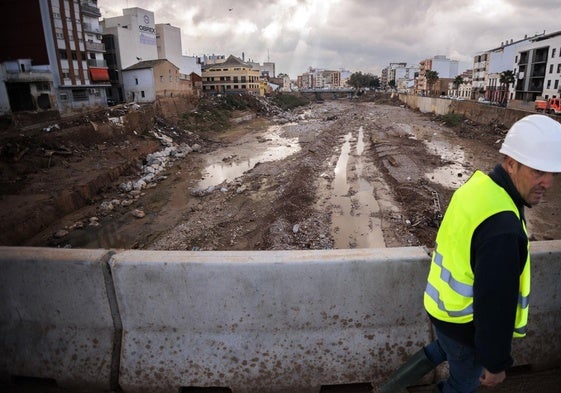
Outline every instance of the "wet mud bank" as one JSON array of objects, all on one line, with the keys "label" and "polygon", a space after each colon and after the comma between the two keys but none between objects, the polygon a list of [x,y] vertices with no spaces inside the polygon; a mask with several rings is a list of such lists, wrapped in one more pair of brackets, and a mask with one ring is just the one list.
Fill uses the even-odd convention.
[{"label": "wet mud bank", "polygon": [[[505,130],[490,131],[487,126],[466,122],[455,128],[449,128],[437,117],[409,110],[395,103],[361,102],[346,99],[316,103],[293,111],[287,116],[259,117],[236,125],[224,131],[199,135],[199,140],[204,141],[202,151],[173,161],[161,174],[160,179],[154,187],[144,189],[131,205],[100,214],[99,203],[122,199],[117,186],[138,176],[126,172],[99,194],[96,203],[69,213],[58,212],[59,217],[34,237],[25,241],[25,245],[84,248],[131,248],[161,250],[244,250],[366,248],[425,245],[432,247],[439,223],[451,195],[477,168],[487,172],[499,161],[498,144]],[[527,213],[533,240],[545,240],[561,236],[561,230],[549,219],[560,206],[560,194],[557,187],[549,193],[544,204]],[[87,224],[92,216],[99,217],[96,226]]]}]

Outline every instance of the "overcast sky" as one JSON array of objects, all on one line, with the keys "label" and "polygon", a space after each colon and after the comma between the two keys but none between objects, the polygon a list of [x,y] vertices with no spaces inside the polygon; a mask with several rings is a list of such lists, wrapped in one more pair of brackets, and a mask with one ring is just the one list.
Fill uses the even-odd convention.
[{"label": "overcast sky", "polygon": [[460,72],[472,67],[473,56],[480,52],[500,46],[501,42],[512,39],[516,41],[542,32],[551,33],[561,30],[561,0],[285,0],[97,0],[103,17],[121,16],[123,8],[140,7],[154,12],[156,23],[169,23],[181,29],[183,54],[193,56],[216,54],[233,55],[261,63],[267,61],[276,62],[276,73],[287,73],[292,78],[307,71],[308,67],[328,69],[342,69],[377,74],[391,62],[406,62],[410,65],[418,65],[419,61],[437,55],[444,55],[460,62]]}]

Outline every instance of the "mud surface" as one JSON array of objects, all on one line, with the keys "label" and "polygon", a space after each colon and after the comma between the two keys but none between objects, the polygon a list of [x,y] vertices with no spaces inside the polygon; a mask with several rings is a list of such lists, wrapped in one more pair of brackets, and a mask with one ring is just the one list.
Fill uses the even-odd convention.
[{"label": "mud surface", "polygon": [[[421,245],[432,247],[439,223],[452,192],[477,169],[488,171],[501,159],[498,149],[506,130],[500,127],[464,122],[449,129],[440,118],[410,110],[388,100],[337,100],[311,104],[295,110],[288,116],[261,116],[221,131],[199,130],[187,131],[180,123],[128,124],[116,126],[108,119],[116,116],[105,111],[46,132],[43,128],[3,131],[1,144],[0,244],[84,248],[128,248],[166,250],[250,250],[391,247]],[[200,150],[173,161],[150,187],[143,189],[133,199],[118,188],[121,183],[137,180],[146,154],[163,149],[160,139],[153,136],[154,129],[180,143],[200,146]],[[560,185],[556,183],[540,205],[527,212],[529,232],[534,240],[560,239],[561,235],[557,220],[561,205]],[[130,200],[130,204],[102,212],[100,207],[103,202]]]}]

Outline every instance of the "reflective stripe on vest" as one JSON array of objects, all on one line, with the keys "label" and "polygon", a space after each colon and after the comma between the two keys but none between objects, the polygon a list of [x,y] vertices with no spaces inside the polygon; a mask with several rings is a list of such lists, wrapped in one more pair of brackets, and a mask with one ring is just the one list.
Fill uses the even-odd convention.
[{"label": "reflective stripe on vest", "polygon": [[[485,219],[499,212],[506,211],[513,211],[520,219],[518,210],[509,195],[486,175],[478,171],[463,186],[454,193],[437,236],[436,247],[434,252],[424,297],[425,309],[434,317],[441,320],[456,323],[465,323],[473,320],[473,274],[470,264],[470,253],[471,239],[474,231]],[[530,285],[530,256],[528,248],[528,255],[524,269],[520,277],[520,289],[514,330],[512,334],[516,337],[525,336],[528,313]],[[526,233],[526,227],[522,221],[523,228]]]}]

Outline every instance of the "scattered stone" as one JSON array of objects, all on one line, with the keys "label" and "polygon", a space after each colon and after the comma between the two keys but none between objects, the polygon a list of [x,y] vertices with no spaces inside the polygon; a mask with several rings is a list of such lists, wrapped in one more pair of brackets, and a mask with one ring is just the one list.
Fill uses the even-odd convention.
[{"label": "scattered stone", "polygon": [[142,218],[145,217],[145,212],[139,209],[136,209],[131,212],[131,213],[134,217],[138,218]]},{"label": "scattered stone", "polygon": [[299,224],[295,224],[292,229],[293,233],[295,233],[295,234],[299,232],[300,226]]},{"label": "scattered stone", "polygon": [[112,203],[108,201],[103,201],[105,202],[102,202],[99,208],[101,214],[105,215],[110,213],[114,208],[113,204]]},{"label": "scattered stone", "polygon": [[53,124],[55,125],[51,125],[47,127],[43,128],[43,131],[47,132],[51,132],[52,130],[56,129],[60,130],[60,126],[57,124]]},{"label": "scattered stone", "polygon": [[95,217],[89,217],[89,226],[98,226],[100,225],[98,217],[93,216]]},{"label": "scattered stone", "polygon": [[66,230],[62,229],[55,232],[54,237],[57,238],[62,238],[68,235],[69,232]]},{"label": "scattered stone", "polygon": [[84,223],[82,221],[78,221],[73,224],[73,225],[68,228],[71,230],[78,229],[82,229],[84,227]]}]

